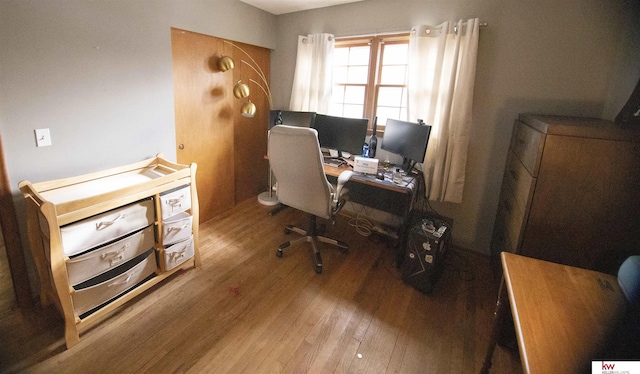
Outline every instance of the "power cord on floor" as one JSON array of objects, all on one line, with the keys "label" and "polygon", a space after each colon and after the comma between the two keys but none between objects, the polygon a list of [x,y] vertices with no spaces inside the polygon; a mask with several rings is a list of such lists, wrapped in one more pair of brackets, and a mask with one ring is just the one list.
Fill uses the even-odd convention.
[{"label": "power cord on floor", "polygon": [[357,216],[349,220],[349,225],[355,228],[357,233],[361,235],[366,237],[370,236],[373,232],[373,224],[367,219],[363,217],[358,212]]}]

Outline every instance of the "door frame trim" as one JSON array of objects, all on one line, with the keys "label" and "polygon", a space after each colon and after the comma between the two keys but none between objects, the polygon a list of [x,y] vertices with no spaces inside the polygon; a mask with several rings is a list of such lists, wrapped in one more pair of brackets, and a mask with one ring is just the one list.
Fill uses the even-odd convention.
[{"label": "door frame trim", "polygon": [[0,133],[0,227],[3,235],[8,264],[17,305],[21,308],[33,307],[33,300],[31,296],[30,284],[20,234],[10,183],[6,167],[2,140],[2,136]]}]

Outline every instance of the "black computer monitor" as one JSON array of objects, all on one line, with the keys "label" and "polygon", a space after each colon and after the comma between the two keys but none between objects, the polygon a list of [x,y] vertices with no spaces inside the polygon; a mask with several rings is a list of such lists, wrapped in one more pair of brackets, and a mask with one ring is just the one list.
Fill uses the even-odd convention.
[{"label": "black computer monitor", "polygon": [[422,163],[423,162],[429,138],[431,127],[421,122],[417,123],[403,121],[392,119],[387,120],[381,145],[381,149],[399,155],[403,157],[403,167],[408,173],[416,162]]},{"label": "black computer monitor", "polygon": [[304,127],[312,127],[315,120],[316,112],[287,111],[289,110],[270,110],[270,123],[269,128],[274,127],[277,121],[282,121],[281,125],[282,124],[291,126]]},{"label": "black computer monitor", "polygon": [[313,127],[318,131],[318,137],[320,146],[324,148],[337,150],[340,152],[340,156],[344,156],[342,152],[347,152],[353,155],[361,155],[366,138],[369,119],[340,117],[318,114],[317,113]]}]

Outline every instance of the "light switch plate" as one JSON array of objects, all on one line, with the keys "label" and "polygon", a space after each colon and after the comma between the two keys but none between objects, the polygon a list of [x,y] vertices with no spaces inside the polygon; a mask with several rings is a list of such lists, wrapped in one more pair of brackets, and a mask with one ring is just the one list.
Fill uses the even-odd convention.
[{"label": "light switch plate", "polygon": [[36,129],[34,130],[36,139],[36,146],[38,147],[47,146],[51,146],[52,144],[51,140],[50,131],[47,127],[46,129]]}]

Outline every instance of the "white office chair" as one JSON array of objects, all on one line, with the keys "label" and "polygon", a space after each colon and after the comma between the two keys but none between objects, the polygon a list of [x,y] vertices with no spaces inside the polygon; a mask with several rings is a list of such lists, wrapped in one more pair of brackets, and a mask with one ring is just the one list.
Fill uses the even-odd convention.
[{"label": "white office chair", "polygon": [[276,253],[278,257],[282,257],[283,249],[300,242],[310,242],[312,249],[312,258],[317,273],[322,273],[322,261],[317,242],[319,241],[337,246],[343,252],[348,250],[348,245],[344,242],[318,235],[316,223],[318,217],[326,219],[334,219],[335,214],[346,204],[346,191],[343,187],[352,175],[352,171],[344,171],[339,175],[337,187],[329,183],[323,169],[323,159],[315,129],[281,125],[272,128],[269,135],[268,148],[269,161],[274,175],[277,181],[277,188],[278,198],[281,203],[309,214],[309,228],[306,230],[290,225],[285,228],[285,234],[294,231],[304,237],[281,244]]}]

